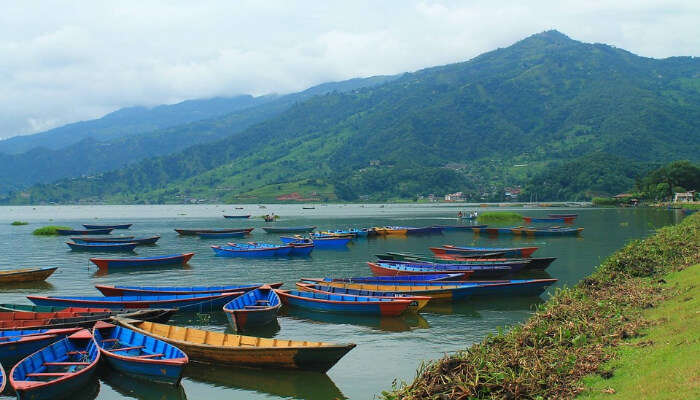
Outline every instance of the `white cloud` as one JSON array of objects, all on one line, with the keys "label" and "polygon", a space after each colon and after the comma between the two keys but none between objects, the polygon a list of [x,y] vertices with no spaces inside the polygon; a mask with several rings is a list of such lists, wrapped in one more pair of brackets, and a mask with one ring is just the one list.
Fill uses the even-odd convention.
[{"label": "white cloud", "polygon": [[395,73],[464,60],[547,29],[557,29],[577,40],[608,43],[645,56],[699,55],[700,42],[700,2],[635,0],[603,1],[408,1],[272,1],[124,1],[114,2],[27,1],[4,4],[0,19],[0,138],[38,131],[77,120],[94,118],[123,106],[171,103],[186,99],[247,93],[291,92],[330,80]]}]

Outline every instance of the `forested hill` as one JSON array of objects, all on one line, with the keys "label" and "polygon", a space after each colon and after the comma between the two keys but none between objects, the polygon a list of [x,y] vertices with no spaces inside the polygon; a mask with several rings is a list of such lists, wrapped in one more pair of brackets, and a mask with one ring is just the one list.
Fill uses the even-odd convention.
[{"label": "forested hill", "polygon": [[294,189],[320,191],[327,197],[351,200],[364,195],[374,198],[411,198],[418,194],[484,190],[496,183],[524,184],[553,160],[563,162],[595,152],[603,152],[641,162],[662,162],[683,158],[697,161],[700,142],[700,58],[678,57],[660,60],[641,57],[607,45],[581,43],[553,30],[527,38],[509,47],[489,52],[466,62],[422,70],[376,87],[314,97],[268,120],[215,143],[193,147],[178,154],[149,160],[90,179],[81,179],[38,186],[20,196],[12,196],[12,201],[46,201],[69,202],[88,199],[94,201],[161,202],[193,197],[216,201],[235,201],[242,198],[255,199]]}]

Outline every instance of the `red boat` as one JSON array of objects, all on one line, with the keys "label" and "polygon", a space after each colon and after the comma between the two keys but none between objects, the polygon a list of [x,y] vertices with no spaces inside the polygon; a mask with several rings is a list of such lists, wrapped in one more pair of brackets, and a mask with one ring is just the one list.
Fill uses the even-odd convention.
[{"label": "red boat", "polygon": [[194,253],[185,253],[181,254],[176,254],[152,257],[141,257],[121,259],[101,258],[91,258],[90,261],[94,263],[101,270],[107,271],[110,270],[118,270],[123,268],[144,267],[155,267],[175,265],[185,265],[193,257]]}]

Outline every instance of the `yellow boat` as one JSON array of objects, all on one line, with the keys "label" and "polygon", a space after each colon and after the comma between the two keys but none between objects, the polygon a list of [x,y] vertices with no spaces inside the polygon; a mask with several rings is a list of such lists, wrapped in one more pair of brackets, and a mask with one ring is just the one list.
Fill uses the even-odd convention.
[{"label": "yellow boat", "polygon": [[390,292],[429,297],[431,302],[440,301],[451,301],[470,296],[471,288],[460,285],[402,285],[380,284],[358,283],[336,282],[329,282],[318,279],[306,279],[305,277],[304,281],[317,283],[321,285],[345,289]]},{"label": "yellow boat", "polygon": [[406,235],[408,229],[404,228],[396,227],[390,227],[386,226],[388,227],[375,227],[374,229],[378,234],[383,235]]},{"label": "yellow boat", "polygon": [[327,282],[313,283],[297,282],[296,285],[299,290],[303,291],[326,294],[339,294],[343,295],[375,297],[399,299],[406,299],[412,301],[406,311],[416,313],[426,306],[431,298],[427,296],[411,295],[403,293],[389,292],[391,294],[383,294],[387,292],[360,291],[344,288],[335,287],[324,284]]},{"label": "yellow boat", "polygon": [[191,361],[215,364],[224,364],[238,366],[283,368],[309,370],[321,372],[326,372],[334,365],[348,352],[356,346],[355,344],[337,344],[322,342],[284,340],[238,335],[156,323],[131,319],[115,317],[114,321],[120,325],[171,344],[176,346],[187,354]]}]

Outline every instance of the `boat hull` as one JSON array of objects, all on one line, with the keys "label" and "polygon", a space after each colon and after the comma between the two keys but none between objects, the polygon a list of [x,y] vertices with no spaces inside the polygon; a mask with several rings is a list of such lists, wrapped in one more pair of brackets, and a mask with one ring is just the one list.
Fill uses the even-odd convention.
[{"label": "boat hull", "polygon": [[70,247],[72,251],[84,251],[107,252],[133,252],[137,244],[132,242],[120,243],[109,243],[105,242],[97,243],[79,243],[65,242]]},{"label": "boat hull", "polygon": [[131,224],[127,224],[107,225],[97,225],[83,224],[86,230],[87,229],[128,229],[133,225]]},{"label": "boat hull", "polygon": [[103,235],[110,234],[113,229],[111,227],[106,229],[99,229],[79,230],[57,229],[56,232],[60,235],[92,235],[90,234],[99,235]]},{"label": "boat hull", "polygon": [[263,230],[268,233],[307,233],[313,231],[317,226],[302,226],[300,227],[262,227]]},{"label": "boat hull", "polygon": [[179,235],[184,236],[196,236],[202,233],[223,233],[240,232],[244,232],[248,234],[255,228],[238,228],[236,229],[174,229]]},{"label": "boat hull", "polygon": [[46,279],[57,270],[57,267],[51,267],[47,268],[20,269],[7,271],[0,271],[0,284],[24,282],[42,281]]},{"label": "boat hull", "polygon": [[175,265],[184,265],[193,257],[194,253],[186,253],[160,257],[142,258],[122,259],[91,258],[90,261],[94,263],[99,269],[104,271],[117,270],[126,268],[145,267],[157,267]]},{"label": "boat hull", "polygon": [[113,309],[175,308],[181,311],[193,311],[206,312],[215,310],[219,310],[222,306],[241,294],[243,292],[228,292],[226,293],[215,293],[200,295],[179,295],[157,296],[137,296],[115,297],[81,297],[77,298],[61,297],[27,296],[29,300],[38,305],[57,306],[91,307]]},{"label": "boat hull", "polygon": [[[276,290],[282,301],[285,305],[303,308],[316,311],[347,314],[357,314],[387,316],[396,316],[400,315],[406,311],[411,302],[410,300],[404,300],[384,298],[373,298],[360,296],[327,295],[316,293],[309,293],[311,296],[304,296],[305,292],[284,291]],[[345,301],[340,298],[358,298],[354,300]]]},{"label": "boat hull", "polygon": [[[245,292],[252,291],[264,285],[262,284],[250,284],[246,285],[233,285],[211,286],[172,287],[142,286],[124,286],[102,285],[94,285],[104,296],[127,296],[150,295],[173,295],[196,294],[218,293],[238,291]],[[266,284],[273,288],[278,288],[282,286],[282,282]]]},{"label": "boat hull", "polygon": [[263,326],[276,321],[278,312],[281,307],[281,302],[279,297],[273,289],[267,286],[246,293],[240,296],[223,306],[223,310],[226,315],[230,325],[235,330],[244,330],[248,328]]}]

